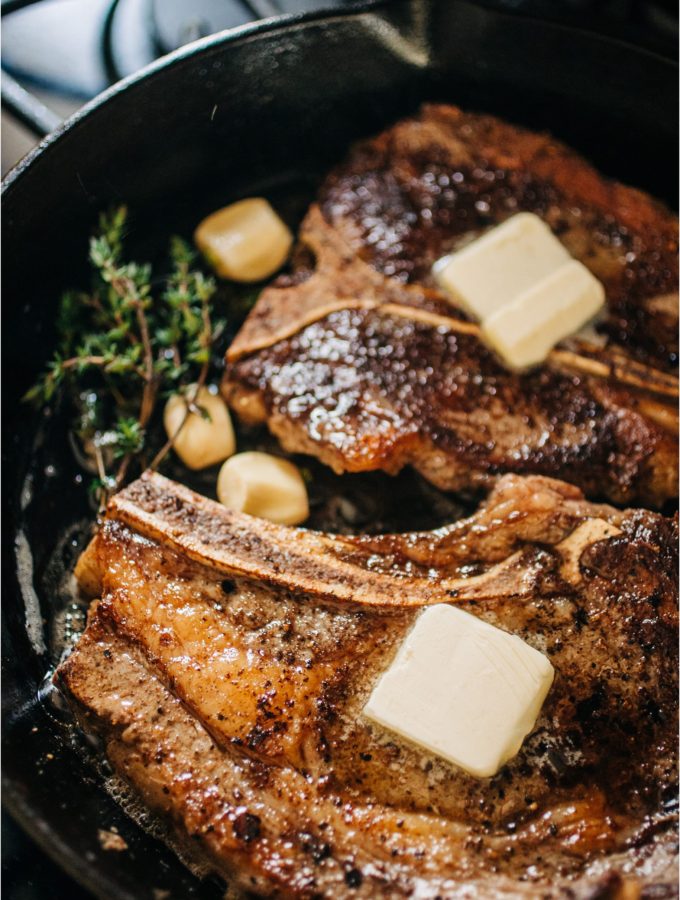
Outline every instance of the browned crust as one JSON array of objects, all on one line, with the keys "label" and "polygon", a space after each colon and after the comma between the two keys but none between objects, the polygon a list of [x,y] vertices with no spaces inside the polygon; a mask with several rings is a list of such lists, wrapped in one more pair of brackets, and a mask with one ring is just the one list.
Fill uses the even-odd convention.
[{"label": "browned crust", "polygon": [[[262,784],[255,767],[219,749],[214,740],[154,674],[140,651],[95,620],[78,649],[58,670],[58,684],[68,695],[82,729],[101,738],[109,761],[150,810],[168,821],[184,858],[225,878],[230,886],[259,896],[298,897],[318,896],[363,898],[409,896],[414,886],[405,873],[389,872],[389,850],[378,864],[358,844],[354,850],[335,844],[334,828],[319,831],[316,822],[305,815],[306,796],[294,793],[297,784],[281,783]],[[525,882],[521,887],[508,876],[488,874],[465,884],[429,873],[427,888],[445,898],[464,897],[472,883],[487,896],[553,898],[589,900],[594,896],[622,900],[643,896],[645,882],[611,871],[594,878],[551,887]],[[597,800],[583,801],[555,811],[543,828],[562,827],[565,838],[591,838],[606,845],[607,835],[594,833],[598,826]],[[671,896],[673,889],[672,848],[661,843],[655,854],[668,859],[667,881],[654,883],[655,896]],[[539,822],[510,838],[510,844],[540,845],[543,830]],[[418,841],[417,822],[406,824],[395,815],[391,823],[405,840]],[[351,888],[347,872],[365,871],[360,886]],[[448,825],[446,840],[455,840],[455,826]],[[592,833],[586,836],[582,825],[590,816]],[[356,810],[358,827],[365,827],[360,810]],[[338,812],[326,810],[331,822]],[[243,839],[253,833],[256,839]]]},{"label": "browned crust", "polygon": [[[315,256],[316,269],[304,282],[288,287],[275,284],[261,294],[255,307],[226,352],[227,363],[231,363],[290,338],[308,326],[342,309],[373,309],[381,315],[401,317],[479,338],[479,325],[450,314],[451,304],[436,290],[403,285],[384,279],[346,247],[337,233],[324,220],[318,207],[313,204],[301,227],[300,240]],[[546,365],[609,380],[645,394],[678,401],[678,380],[676,376],[635,361],[614,348],[602,349],[575,342],[572,349],[556,349],[549,354]]]},{"label": "browned crust", "polygon": [[[383,470],[393,474],[409,463],[442,490],[491,487],[502,472],[556,476],[575,483],[592,496],[605,496],[621,504],[636,502],[656,507],[677,495],[677,405],[671,397],[648,392],[638,365],[626,370],[615,353],[609,361],[580,354],[578,368],[570,351],[558,350],[554,364],[529,374],[511,373],[499,366],[473,336],[400,316],[384,316],[379,308],[336,311],[293,337],[229,365],[223,384],[224,395],[239,417],[250,423],[265,422],[286,450],[313,454],[337,472]],[[660,389],[672,394],[675,388],[663,378]],[[422,370],[430,373],[425,381],[417,374]],[[583,375],[586,365],[595,371]]]},{"label": "browned crust", "polygon": [[[124,778],[151,811],[168,820],[184,858],[225,878],[226,883],[250,896],[362,898],[411,896],[415,883],[407,873],[389,864],[389,849],[379,858],[371,857],[377,828],[390,828],[404,840],[427,846],[428,828],[437,829],[437,823],[387,810],[381,823],[370,809],[336,810],[331,798],[312,801],[311,792],[294,774],[258,775],[257,766],[219,748],[215,741],[154,674],[143,654],[96,619],[75,654],[58,669],[57,682],[69,697],[82,729],[103,739],[106,754],[117,773]],[[585,899],[605,891],[609,900],[627,900],[639,887],[637,881],[612,872],[581,884],[554,886],[523,884],[522,897]],[[598,801],[583,801],[555,811],[550,821],[560,823],[566,840],[592,816],[590,838],[605,846],[610,835],[598,833]],[[458,878],[430,871],[418,883],[440,897],[466,897],[467,885]],[[500,898],[518,896],[517,883],[507,876],[489,874],[481,878],[482,889]],[[439,837],[461,853],[460,865],[451,859],[446,869],[464,871],[465,834],[450,822]],[[539,844],[549,826],[538,824],[509,839],[511,843]],[[342,815],[366,835],[350,847],[342,841]],[[326,828],[318,830],[319,816],[325,814]]]},{"label": "browned crust", "polygon": [[[666,206],[642,191],[605,178],[579,154],[547,133],[534,132],[492,116],[468,112],[449,104],[424,104],[421,113],[425,129],[430,129],[435,143],[439,143],[443,131],[448,137],[457,136],[459,141],[450,152],[450,161],[475,163],[484,158],[496,168],[530,173],[540,181],[554,183],[563,198],[576,205],[594,209],[624,225],[629,231],[642,237],[648,237],[650,233],[660,234],[669,241],[677,241],[677,219]],[[407,136],[408,120],[392,129],[387,130],[372,143],[374,152],[379,154],[391,146],[418,141],[420,146],[411,147],[414,152],[430,146],[428,135],[416,137],[410,131]]]},{"label": "browned crust", "polygon": [[[542,474],[575,482],[592,497],[603,496],[622,505],[639,503],[657,508],[677,496],[678,379],[672,361],[677,333],[677,223],[667,210],[642,193],[605,180],[577,155],[547,136],[532,134],[489,117],[468,114],[451,107],[426,106],[417,119],[405,120],[354,149],[346,163],[330,174],[302,224],[296,270],[265,289],[228,352],[223,391],[234,411],[248,423],[266,422],[286,450],[312,454],[339,473],[381,469],[392,474],[410,464],[442,490],[489,489],[501,473]],[[604,282],[609,312],[600,326],[605,347],[573,338],[554,349],[543,366],[524,374],[506,371],[478,338],[478,330],[431,281],[430,263],[476,230],[503,219],[519,209],[530,209],[545,218],[571,251]],[[409,380],[412,370],[432,368],[428,382]]]},{"label": "browned crust", "polygon": [[[334,602],[345,601],[373,606],[420,606],[448,600],[453,596],[465,600],[506,595],[508,588],[517,593],[516,568],[520,558],[511,551],[533,535],[543,541],[558,544],[582,518],[592,515],[616,525],[621,514],[611,507],[584,503],[579,491],[565,492],[561,485],[548,479],[507,480],[490,499],[491,511],[506,490],[521,491],[524,501],[522,514],[515,517],[513,528],[498,529],[465,543],[468,552],[476,546],[476,553],[492,564],[478,577],[462,577],[459,570],[469,559],[457,555],[456,547],[468,532],[479,532],[486,515],[483,511],[433,535],[409,535],[378,538],[339,537],[280,525],[231,510],[153,472],[148,473],[112,498],[107,509],[107,518],[125,523],[139,533],[167,545],[193,561],[226,574],[244,576]],[[96,549],[90,545],[81,558],[77,572],[86,573],[80,584],[86,592],[99,582],[95,573]],[[418,557],[407,548],[425,543],[423,572],[412,566]],[[374,554],[379,550],[393,561],[388,570],[375,569]],[[429,571],[433,559],[440,567],[439,577],[434,582]],[[555,506],[561,506],[559,520],[554,519]]]},{"label": "browned crust", "polygon": [[[572,486],[542,478],[506,477],[474,517],[432,533],[342,539],[273,525],[229,511],[157,475],[148,475],[111,502],[104,527],[87,555],[86,582],[101,584],[103,599],[93,605],[86,634],[56,675],[87,730],[101,735],[114,769],[131,783],[147,805],[170,820],[195,857],[261,895],[359,897],[412,895],[414,890],[462,900],[473,886],[479,896],[591,897],[597,891],[622,899],[640,890],[673,890],[673,817],[663,804],[672,795],[675,755],[675,630],[677,626],[673,523],[653,513],[592,505]],[[558,674],[540,722],[523,750],[496,778],[485,782],[448,769],[438,772],[433,802],[420,754],[376,739],[360,718],[361,700],[414,616],[410,598],[427,573],[432,584],[454,577],[460,584],[449,600],[549,652]],[[372,585],[390,582],[400,601],[375,606],[333,587],[340,563]],[[534,866],[543,872],[536,884],[513,880]],[[645,859],[639,878],[623,874]]]},{"label": "browned crust", "polygon": [[[677,368],[678,282],[678,227],[676,217],[657,201],[642,192],[602,177],[585,159],[549,135],[532,132],[490,116],[465,112],[453,106],[426,104],[417,118],[400,121],[377,137],[357,146],[345,164],[330,174],[320,192],[324,213],[354,250],[381,271],[418,283],[430,284],[429,268],[444,248],[440,242],[453,232],[482,226],[522,209],[538,213],[558,232],[573,256],[584,262],[605,284],[610,317],[604,330],[613,342],[623,344],[629,353],[652,365]],[[450,207],[448,189],[456,187],[455,205]],[[382,216],[389,227],[376,230],[376,218]],[[430,211],[424,225],[419,214],[424,208]],[[446,175],[461,179],[452,185]]]}]

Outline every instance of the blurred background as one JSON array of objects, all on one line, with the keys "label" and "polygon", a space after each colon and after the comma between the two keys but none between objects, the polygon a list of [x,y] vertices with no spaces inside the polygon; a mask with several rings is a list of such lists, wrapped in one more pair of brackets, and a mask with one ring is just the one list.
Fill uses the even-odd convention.
[{"label": "blurred background", "polygon": [[[1,64],[2,68],[2,171],[3,175],[50,130],[109,85],[143,67],[153,60],[197,38],[264,18],[283,14],[352,7],[354,0],[2,0]],[[561,21],[587,29],[602,32],[675,59],[678,54],[678,0],[472,0],[487,5],[513,10],[519,14]],[[90,896],[71,881],[3,814],[2,823],[2,886],[5,900],[85,900]]]},{"label": "blurred background", "polygon": [[[3,174],[37,142],[36,130],[48,131],[108,85],[136,71],[154,59],[200,37],[256,20],[286,13],[309,12],[316,9],[341,9],[352,5],[351,0],[2,0],[2,168]],[[511,9],[524,14],[560,20],[613,35],[667,55],[677,56],[678,0],[478,0],[490,5]]]}]

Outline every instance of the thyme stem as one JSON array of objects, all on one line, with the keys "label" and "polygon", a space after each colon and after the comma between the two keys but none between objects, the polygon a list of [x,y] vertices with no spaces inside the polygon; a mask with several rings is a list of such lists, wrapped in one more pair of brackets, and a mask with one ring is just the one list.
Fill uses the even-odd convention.
[{"label": "thyme stem", "polygon": [[[62,388],[68,388],[80,417],[76,432],[84,445],[92,443],[102,500],[125,483],[134,466],[141,467],[148,452],[149,428],[153,430],[159,397],[185,389],[186,413],[179,428],[152,458],[151,467],[160,466],[197,403],[199,392],[208,382],[216,342],[225,327],[223,321],[212,322],[210,305],[215,289],[214,281],[192,267],[196,255],[185,242],[175,238],[171,243],[171,269],[163,289],[154,294],[151,267],[123,260],[123,238],[128,214],[123,206],[100,218],[100,227],[90,243],[90,259],[95,278],[91,294],[68,292],[62,297],[57,332],[61,342],[61,353],[55,356],[41,380],[24,397],[40,406],[51,403]],[[118,460],[113,479],[105,470],[112,459]]]}]

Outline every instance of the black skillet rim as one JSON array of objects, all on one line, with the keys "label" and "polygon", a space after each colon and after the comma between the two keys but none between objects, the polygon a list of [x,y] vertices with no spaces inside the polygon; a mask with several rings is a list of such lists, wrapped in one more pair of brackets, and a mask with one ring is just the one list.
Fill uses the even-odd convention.
[{"label": "black skillet rim", "polygon": [[[412,0],[358,0],[343,10],[331,9],[278,16],[219,32],[185,46],[157,60],[108,88],[83,106],[46,137],[8,172],[0,186],[2,198],[10,194],[15,184],[35,167],[61,138],[113,99],[144,81],[157,77],[185,60],[215,48],[225,46],[320,21],[346,20],[398,5],[408,6]],[[97,896],[101,895],[101,882],[91,864],[81,858],[67,842],[49,824],[36,821],[31,803],[3,772],[2,777],[2,805],[19,825],[56,864],[79,884]],[[661,62],[677,71],[678,62],[657,52],[636,46],[625,40],[589,31],[586,27],[546,20],[511,9],[502,10],[474,0],[455,0],[462,7],[482,9],[491,17],[510,20],[523,19],[529,23],[540,24],[557,33],[587,35],[588,39],[606,46],[618,46],[636,56]]]},{"label": "black skillet rim", "polygon": [[[109,87],[81,107],[23,157],[5,176],[0,184],[0,195],[10,192],[15,182],[34,166],[61,137],[112,99],[141,82],[157,76],[189,57],[218,46],[227,45],[294,26],[320,21],[357,17],[371,11],[398,5],[407,5],[410,0],[357,0],[343,11],[331,9],[277,16],[218,32],[184,46],[158,59]],[[532,23],[540,22],[552,30],[569,34],[587,34],[591,40],[610,46],[617,45],[640,57],[658,60],[678,70],[678,62],[658,52],[637,46],[623,39],[589,31],[587,27],[541,19],[534,15],[528,15],[516,9],[501,9],[487,5],[483,0],[456,0],[457,5],[485,10],[490,16],[509,19],[522,19]]]}]

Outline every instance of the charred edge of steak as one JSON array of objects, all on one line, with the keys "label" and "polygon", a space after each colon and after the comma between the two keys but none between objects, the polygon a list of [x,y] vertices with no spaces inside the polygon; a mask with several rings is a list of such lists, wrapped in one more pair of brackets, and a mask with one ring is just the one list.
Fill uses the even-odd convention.
[{"label": "charred edge of steak", "polygon": [[[170,818],[220,873],[235,870],[256,880],[256,890],[296,895],[327,891],[334,896],[394,896],[419,886],[452,897],[467,883],[489,892],[550,896],[580,895],[602,883],[588,868],[589,860],[606,869],[605,883],[627,889],[616,872],[650,853],[648,883],[661,886],[673,852],[676,731],[676,581],[677,523],[646,511],[622,512],[585,503],[575,487],[541,478],[506,478],[475,517],[433,534],[340,539],[269,525],[228,511],[157,475],[149,475],[113,500],[93,559],[105,598],[94,606],[86,634],[55,676],[79,708],[86,728],[104,735],[113,768],[141,792],[147,804]],[[434,569],[465,561],[469,589],[447,599],[544,649],[558,675],[537,727],[519,755],[491,782],[480,782],[433,759],[423,768],[420,751],[377,739],[359,717],[363,696],[415,613],[327,600],[300,592],[294,572],[287,571],[288,587],[252,572],[232,572],[225,589],[222,566],[208,565],[212,544],[222,553],[224,530],[238,531],[238,544],[266,536],[269,550],[296,539],[327,542],[317,562],[368,553],[373,562],[410,553],[414,562]],[[203,532],[207,545],[199,560],[182,551],[182,533]],[[533,865],[538,880],[519,883]]]},{"label": "charred edge of steak", "polygon": [[546,220],[576,258],[581,259],[606,285],[609,315],[600,328],[610,339],[641,360],[672,369],[677,366],[678,280],[677,219],[664,207],[644,193],[602,178],[583,158],[548,135],[530,132],[490,116],[464,112],[453,106],[425,105],[418,116],[397,123],[375,138],[357,145],[346,161],[328,176],[319,193],[323,212],[360,255],[382,273],[406,282],[431,285],[430,267],[436,259],[453,249],[457,238],[497,223],[518,211],[532,211]]}]

